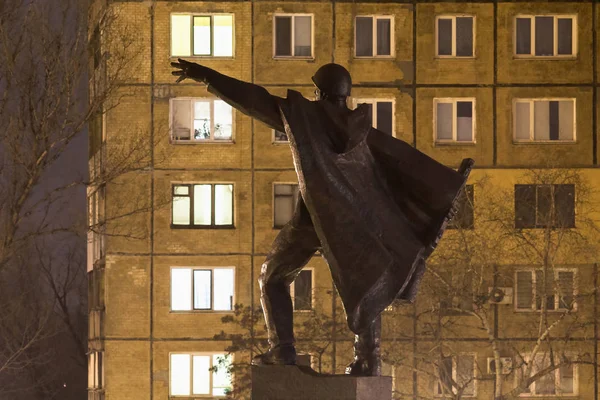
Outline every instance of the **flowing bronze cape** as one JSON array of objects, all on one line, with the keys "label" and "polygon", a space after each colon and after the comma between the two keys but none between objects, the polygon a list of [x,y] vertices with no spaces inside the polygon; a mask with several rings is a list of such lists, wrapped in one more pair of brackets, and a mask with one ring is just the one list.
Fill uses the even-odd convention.
[{"label": "flowing bronze cape", "polygon": [[[345,309],[350,329],[357,334],[365,330],[378,315],[396,298],[413,301],[425,266],[423,259],[429,255],[436,223],[445,216],[464,184],[465,177],[425,155],[406,143],[373,128],[364,105],[348,113],[325,101],[309,101],[296,91],[288,90],[286,99],[276,98],[291,146],[301,194],[309,212],[326,260]],[[350,137],[342,150],[338,145],[340,137]]]}]

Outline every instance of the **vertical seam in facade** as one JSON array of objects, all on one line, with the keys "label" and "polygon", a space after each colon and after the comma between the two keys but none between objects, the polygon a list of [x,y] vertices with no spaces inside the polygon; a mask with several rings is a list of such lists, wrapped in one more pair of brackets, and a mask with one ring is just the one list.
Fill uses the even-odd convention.
[{"label": "vertical seam in facade", "polygon": [[150,10],[150,22],[151,26],[150,39],[151,77],[150,94],[151,98],[150,111],[150,137],[152,145],[150,146],[151,166],[150,199],[151,204],[150,211],[150,269],[149,273],[150,277],[149,293],[150,299],[150,308],[149,312],[150,332],[149,348],[150,356],[149,364],[150,370],[150,400],[153,400],[153,288],[154,276],[153,272],[154,268],[154,181],[154,142],[154,106],[155,100],[154,96],[155,84],[155,54],[154,50],[155,20],[155,12],[156,0],[153,0]]},{"label": "vertical seam in facade", "polygon": [[[334,283],[332,279],[332,336],[331,340],[332,344],[332,359],[331,364],[332,374],[336,374],[335,373],[337,366],[336,358],[337,348],[337,339],[335,334],[337,327],[336,320],[337,322],[336,303],[336,289]],[[335,61],[336,29],[336,5],[335,0],[331,0],[332,12],[332,25],[331,62],[334,63]]]},{"label": "vertical seam in facade", "polygon": [[[413,21],[412,22],[412,65],[413,69],[412,94],[413,95],[412,110],[413,146],[417,148],[417,126],[416,122],[417,108],[417,93],[416,93],[417,77],[417,0],[412,0],[412,8],[413,6],[412,14]],[[417,341],[417,322],[416,318],[417,312],[417,299],[413,304],[412,310],[413,314],[412,350],[413,352],[412,362],[413,370],[412,376],[413,380],[413,399],[418,400],[418,384],[417,363],[417,352],[418,348]]]},{"label": "vertical seam in facade", "polygon": [[[252,205],[251,220],[252,232],[251,230],[250,273],[251,321],[254,321],[255,300],[254,296],[255,280],[254,267],[255,255],[255,199],[256,194],[255,185],[255,161],[254,157],[255,133],[255,120],[253,117],[251,120],[251,177]],[[251,22],[251,50],[250,48],[251,56],[251,83],[255,83],[254,68],[255,61],[254,56],[254,0],[250,1],[251,12],[250,16]],[[254,328],[254,323],[251,323],[250,328],[251,347],[250,352],[250,359],[252,360],[253,355],[255,335]]]},{"label": "vertical seam in facade", "polygon": [[494,67],[493,75],[492,98],[492,112],[493,124],[492,128],[493,140],[493,157],[492,164],[495,165],[497,164],[497,114],[496,116],[497,108],[497,73],[498,69],[497,60],[497,43],[498,35],[497,29],[498,21],[497,23],[498,13],[498,0],[494,0],[493,7],[493,17],[494,21],[493,30],[493,69]]},{"label": "vertical seam in facade", "polygon": [[[597,121],[597,90],[598,92],[597,83],[597,54],[598,50],[597,31],[597,3],[595,0],[592,4],[592,37],[593,49],[592,53],[593,61],[593,87],[592,130],[592,149],[593,153],[592,157],[594,166],[598,164],[597,155],[598,138]],[[595,392],[595,396],[597,396],[597,389]]]}]

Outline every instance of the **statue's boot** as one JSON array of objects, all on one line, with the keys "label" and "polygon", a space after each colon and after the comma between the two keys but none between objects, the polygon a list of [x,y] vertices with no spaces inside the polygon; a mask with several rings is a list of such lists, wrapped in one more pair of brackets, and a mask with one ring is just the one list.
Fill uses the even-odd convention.
[{"label": "statue's boot", "polygon": [[357,376],[381,376],[381,370],[380,346],[381,340],[381,316],[378,316],[367,330],[363,334],[355,335],[354,350],[355,355],[352,363],[346,367],[346,374]]},{"label": "statue's boot", "polygon": [[259,281],[261,288],[261,302],[266,323],[270,348],[266,353],[260,354],[254,357],[252,361],[253,365],[296,365],[296,351],[294,346],[293,323],[293,309],[290,296],[283,282],[265,284],[261,278]]}]

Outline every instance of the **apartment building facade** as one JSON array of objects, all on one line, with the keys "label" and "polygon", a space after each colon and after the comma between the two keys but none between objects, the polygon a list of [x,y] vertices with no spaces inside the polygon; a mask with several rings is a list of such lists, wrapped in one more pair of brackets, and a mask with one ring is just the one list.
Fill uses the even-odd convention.
[{"label": "apartment building facade", "polygon": [[[188,80],[176,85],[170,62],[182,58],[205,65],[232,77],[266,87],[270,93],[284,97],[289,88],[313,98],[312,75],[320,65],[335,61],[350,70],[354,85],[349,107],[368,102],[374,127],[408,143],[452,169],[466,156],[476,160],[457,225],[474,232],[487,227],[478,222],[479,200],[485,198],[475,183],[484,178],[514,195],[514,228],[536,230],[547,226],[537,217],[544,209],[560,210],[553,218],[565,228],[577,229],[576,184],[545,184],[521,179],[525,170],[542,166],[550,158],[557,169],[576,170],[591,182],[598,182],[598,30],[599,7],[592,1],[545,2],[367,1],[95,1],[90,10],[90,44],[95,46],[92,70],[106,72],[119,49],[108,45],[111,32],[132,32],[135,42],[119,51],[135,60],[113,94],[120,102],[99,114],[90,130],[90,175],[98,175],[113,150],[146,140],[146,166],[89,190],[89,224],[101,227],[90,233],[88,259],[90,310],[89,353],[89,399],[125,399],[220,398],[232,384],[228,374],[208,372],[226,354],[227,341],[213,339],[219,331],[241,332],[239,327],[223,325],[220,318],[233,313],[235,303],[259,307],[258,275],[265,256],[280,228],[289,220],[299,190],[286,135],[244,115],[209,93],[205,86]],[[552,379],[535,381],[523,396],[550,398],[561,396],[590,399],[598,396],[596,301],[595,295],[573,306],[575,293],[596,287],[597,259],[585,258],[555,266],[555,279],[566,290],[538,304],[535,290],[540,268],[520,261],[498,260],[496,268],[515,278],[495,285],[514,293],[490,306],[496,342],[517,343],[532,341],[520,328],[539,316],[540,308],[565,311],[593,322],[572,336],[592,356],[587,364],[571,364],[553,371]],[[493,355],[488,337],[471,317],[457,317],[464,326],[445,333],[443,340],[458,350],[426,374],[422,372],[420,354],[430,352],[440,340],[416,317],[429,307],[421,294],[415,305],[405,305],[384,314],[384,321],[401,321],[401,332],[385,331],[383,337],[399,334],[395,349],[410,363],[386,363],[386,372],[393,375],[397,399],[449,397],[439,380],[468,381],[460,394],[465,398],[491,398],[495,382],[487,364]],[[331,278],[326,263],[316,254],[291,288],[296,318],[302,320],[312,309],[332,313]],[[342,373],[352,354],[352,335],[338,336],[322,357],[323,372]],[[117,16],[108,29],[100,22],[108,9]],[[512,375],[503,385],[514,385]]]}]

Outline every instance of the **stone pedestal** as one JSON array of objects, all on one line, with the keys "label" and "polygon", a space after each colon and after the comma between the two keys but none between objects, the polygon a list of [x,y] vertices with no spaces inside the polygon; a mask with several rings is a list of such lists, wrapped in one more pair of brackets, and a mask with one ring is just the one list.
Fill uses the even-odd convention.
[{"label": "stone pedestal", "polygon": [[252,400],[392,400],[392,377],[354,377],[347,375],[332,375],[320,374],[306,366],[252,366]]}]

